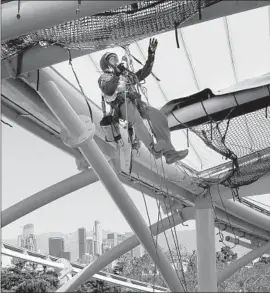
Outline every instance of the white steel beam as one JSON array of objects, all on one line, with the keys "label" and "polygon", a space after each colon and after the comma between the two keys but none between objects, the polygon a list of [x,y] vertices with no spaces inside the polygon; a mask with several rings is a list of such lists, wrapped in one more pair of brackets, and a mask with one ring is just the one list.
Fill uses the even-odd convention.
[{"label": "white steel beam", "polygon": [[270,217],[262,214],[244,205],[239,202],[235,202],[232,200],[228,200],[224,199],[223,201],[219,201],[216,205],[221,209],[228,212],[232,215],[236,216],[238,218],[243,220],[248,223],[252,224],[265,230],[269,232],[270,232]]},{"label": "white steel beam", "polygon": [[231,243],[235,245],[239,245],[248,249],[254,249],[257,247],[255,246],[250,243],[243,241],[242,240],[238,238],[234,238],[230,236],[226,236],[225,239],[226,241]]},{"label": "white steel beam", "polygon": [[41,191],[36,193],[8,208],[4,210],[1,214],[2,217],[1,222],[1,226],[2,228],[25,215],[39,208],[60,198],[75,191],[93,183],[99,180],[97,176],[94,171],[90,169],[70,177],[51,186]]},{"label": "white steel beam", "polygon": [[142,217],[112,168],[97,145],[93,140],[94,130],[94,125],[88,116],[78,116],[57,86],[53,81],[49,81],[39,87],[39,92],[45,102],[60,122],[63,128],[63,138],[67,144],[78,147],[88,162],[92,167],[111,196],[125,218],[138,238],[157,266],[172,291],[178,291],[182,292],[184,290],[176,274],[161,251],[159,247],[155,247],[151,234]]},{"label": "white steel beam", "polygon": [[[119,244],[108,251],[102,255],[80,273],[76,275],[73,279],[64,284],[57,292],[70,292],[75,290],[79,285],[83,283],[96,273],[116,259],[126,253],[140,244],[140,243],[136,236],[134,235]],[[186,221],[194,219],[195,215],[195,209],[191,207],[182,209],[181,213],[174,214],[154,224],[149,227],[153,235],[157,235],[167,230],[175,225],[177,225]]]},{"label": "white steel beam", "polygon": [[[78,1],[24,1],[20,3],[21,7],[21,16],[18,20],[16,16],[18,12],[18,1],[11,1],[2,5],[2,18],[1,22],[2,26],[2,41],[13,38],[44,28],[46,28],[84,17],[93,15],[100,12],[121,7],[130,4],[130,1],[81,1],[79,13],[76,13],[78,5]],[[133,0],[132,3],[137,1]]]},{"label": "white steel beam", "polygon": [[219,286],[223,281],[224,281],[230,277],[232,275],[238,270],[251,262],[255,259],[266,253],[270,251],[270,241],[265,244],[253,250],[240,258],[227,267],[222,271],[219,274],[217,280]]},{"label": "white steel beam", "polygon": [[[157,292],[163,292],[167,290],[164,288],[145,283],[135,280],[130,279],[123,277],[118,279],[117,276],[108,274],[108,275],[103,274],[105,273],[99,272],[101,273],[93,274],[92,278],[110,283],[116,285],[136,290],[147,292],[153,292],[154,289],[156,293]],[[2,247],[1,252],[2,254],[7,256],[21,259],[30,262],[54,268],[58,272],[64,269],[64,264],[53,261],[48,260],[38,257],[33,256]],[[73,272],[78,273],[82,271],[83,267],[80,268],[72,266]]]},{"label": "white steel beam", "polygon": [[[14,102],[20,107],[24,109],[26,108],[33,118],[33,120],[29,119],[29,126],[28,130],[34,133],[38,136],[55,145],[55,141],[51,139],[53,132],[46,135],[40,134],[37,128],[34,132],[30,126],[39,123],[40,126],[46,125],[50,125],[49,131],[53,130],[59,133],[60,129],[59,124],[53,115],[45,105],[35,91],[25,84],[17,80],[6,80],[2,86],[2,91]],[[121,181],[140,191],[141,187],[146,194],[155,197],[160,196],[153,191],[156,190],[163,190],[163,194],[167,194],[167,190],[172,191],[171,196],[175,198],[176,202],[180,200],[179,196],[188,200],[193,202],[195,197],[182,188],[177,183],[182,184],[182,178],[176,174],[173,175],[175,183],[166,181],[163,187],[157,185],[161,178],[160,176],[156,176],[154,170],[150,171],[146,163],[148,159],[146,155],[141,161],[134,160],[134,175],[139,174],[141,179],[136,181],[144,181],[149,187],[149,188],[139,183],[137,184],[129,180],[120,174]],[[62,87],[67,86],[66,94],[70,93],[73,98],[69,101],[71,105],[75,107],[80,114],[88,114],[83,103],[82,97],[77,89],[69,83],[62,77],[56,71],[52,70],[60,79],[61,82],[63,78]],[[109,158],[113,158],[115,150],[114,145],[104,142],[103,137],[95,136],[96,141],[102,149],[102,150]],[[94,111],[94,118],[97,124],[101,116],[100,111],[91,101],[89,101]],[[71,155],[77,158],[81,153],[76,149],[68,148],[77,153],[67,152]],[[173,168],[169,168],[171,171],[167,173],[167,166],[165,166],[167,175],[171,174]],[[228,192],[231,191],[227,188],[223,188]],[[256,225],[254,225],[253,231],[256,230]],[[158,199],[162,200],[165,199],[161,197]],[[151,189],[153,185],[157,187]],[[224,196],[223,189],[221,195]],[[44,78],[45,72],[42,73]],[[37,115],[39,119],[35,119]],[[16,117],[12,115],[13,119]],[[252,188],[252,184],[249,188]]]},{"label": "white steel beam", "polygon": [[197,259],[198,281],[198,292],[217,292],[216,258],[215,241],[214,213],[211,202],[208,198],[203,199],[198,199],[195,201],[196,213],[196,230],[197,252]]},{"label": "white steel beam", "polygon": [[[196,184],[186,173],[179,169],[164,163],[162,164],[161,160],[157,160],[155,165],[149,153],[149,151],[142,145],[140,149],[140,154],[138,157],[134,157],[133,162],[133,169],[135,174],[139,173],[141,178],[148,176],[152,173],[157,175],[157,173],[162,174],[163,170],[163,164],[164,164],[164,168],[167,178],[171,178],[171,181],[177,182],[178,191],[176,192],[188,200],[194,200],[195,196],[194,193],[200,193],[204,190]],[[78,115],[84,115],[89,116],[89,111],[84,98],[82,94],[71,85],[64,80],[56,71],[51,68],[45,68],[40,71],[40,87],[47,81],[52,80],[57,84],[65,96],[67,97],[68,101]],[[104,141],[104,134],[101,129],[99,123],[102,118],[102,111],[93,103],[89,100],[92,109],[96,130],[95,139],[100,138],[104,144],[104,150],[102,146],[102,150],[105,154],[105,144],[107,149],[115,149],[115,144],[109,144]],[[14,95],[15,100],[22,91],[26,99],[28,95],[32,96],[30,90],[22,86],[21,83],[16,80],[6,80],[5,83],[4,90],[7,91],[6,87],[11,87],[12,91],[9,95]],[[36,78],[35,72],[29,76],[29,74],[24,80],[34,88],[36,88]],[[136,169],[138,165],[146,168],[148,172],[141,177],[141,170]],[[126,143],[128,140],[126,131],[121,131],[122,137]],[[167,181],[162,188],[166,191],[172,183]],[[35,107],[38,104],[44,104],[41,100],[35,99]],[[44,113],[38,113],[46,117],[49,111],[44,109]],[[55,120],[55,117],[51,119],[52,115],[48,115],[49,120]],[[159,182],[161,181],[154,180],[151,177],[151,182]],[[53,122],[56,126],[59,130],[59,123],[57,124]],[[152,172],[149,171],[152,165]],[[18,103],[22,103],[19,100]]]},{"label": "white steel beam", "polygon": [[2,115],[15,123],[19,126],[32,133],[41,139],[63,151],[78,160],[82,158],[81,153],[76,149],[71,148],[63,144],[62,140],[58,137],[59,133],[52,129],[48,130],[44,124],[42,123],[43,126],[39,125],[38,120],[33,115],[29,114],[23,110],[21,111],[17,111],[12,107],[6,103],[4,96],[2,94],[1,107],[1,111]]},{"label": "white steel beam", "polygon": [[249,1],[220,1],[217,3],[213,5],[211,5],[207,7],[202,10],[202,18],[203,19],[199,20],[197,13],[179,26],[184,27],[192,25],[211,20],[215,19],[234,14],[240,13],[245,11],[254,9],[269,5],[270,5],[270,1],[268,0],[264,0],[256,1],[253,0]]}]

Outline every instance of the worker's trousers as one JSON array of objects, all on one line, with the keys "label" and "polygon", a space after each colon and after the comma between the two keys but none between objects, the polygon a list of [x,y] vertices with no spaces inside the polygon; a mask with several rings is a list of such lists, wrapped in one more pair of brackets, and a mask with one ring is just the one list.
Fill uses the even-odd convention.
[{"label": "worker's trousers", "polygon": [[[171,135],[169,130],[167,117],[161,112],[155,108],[151,107],[152,106],[147,106],[144,115],[146,119],[147,119],[149,123],[157,143],[161,141],[165,141],[166,143],[161,151],[165,153],[172,150],[175,150],[171,142]],[[140,141],[142,141],[147,148],[150,149],[153,142],[152,137],[144,123],[143,119],[140,114],[135,105],[128,99],[120,107],[121,117],[125,120],[129,122],[133,125],[136,135]]]}]

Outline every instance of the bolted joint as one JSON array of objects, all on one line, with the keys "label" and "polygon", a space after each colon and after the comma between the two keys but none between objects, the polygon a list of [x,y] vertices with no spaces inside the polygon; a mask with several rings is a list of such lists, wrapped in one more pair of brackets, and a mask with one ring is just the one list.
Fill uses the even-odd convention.
[{"label": "bolted joint", "polygon": [[71,136],[69,132],[64,128],[61,129],[60,136],[65,145],[75,148],[76,148],[80,147],[83,143],[90,139],[93,139],[95,132],[96,128],[94,123],[92,123],[91,118],[88,116],[83,115],[79,115],[80,120],[84,123],[85,127],[83,132],[79,137],[75,137]]},{"label": "bolted joint", "polygon": [[86,159],[82,156],[81,158],[77,159],[76,160],[77,169],[80,171],[84,171],[88,169],[89,169],[89,164]]}]

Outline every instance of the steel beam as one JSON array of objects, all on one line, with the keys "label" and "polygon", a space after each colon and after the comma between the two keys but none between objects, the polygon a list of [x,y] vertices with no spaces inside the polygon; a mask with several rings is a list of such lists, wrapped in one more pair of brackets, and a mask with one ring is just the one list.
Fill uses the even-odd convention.
[{"label": "steel beam", "polygon": [[[166,288],[161,287],[141,282],[137,280],[130,279],[124,278],[120,278],[115,275],[107,275],[103,272],[100,272],[92,276],[92,278],[102,281],[110,283],[116,285],[133,289],[137,291],[152,292],[155,290],[155,292],[162,292],[166,291]],[[16,250],[6,249],[8,248],[3,247],[1,251],[2,255],[6,255],[7,256],[21,259],[30,262],[54,268],[56,272],[60,272],[65,268],[64,264],[56,261],[53,261],[38,257],[26,254],[22,252],[18,252],[16,247]],[[72,271],[77,274],[83,270],[83,266],[77,266],[72,265]]]},{"label": "steel beam", "polygon": [[236,271],[245,266],[251,262],[255,259],[266,253],[270,251],[270,241],[265,244],[255,249],[243,256],[219,273],[217,280],[219,286],[223,281],[224,281],[234,274]]},{"label": "steel beam", "polygon": [[[270,232],[264,229],[246,221],[240,218],[236,215],[235,216],[231,214],[227,211],[216,208],[216,209],[215,213],[218,220],[221,220],[222,223],[226,222],[227,224],[226,230],[229,231],[228,229],[231,225],[235,228],[240,230],[254,235],[258,235],[260,238],[265,239],[270,239]],[[240,235],[235,234],[239,237]],[[233,231],[231,231],[232,233],[233,235]]]},{"label": "steel beam", "polygon": [[[15,123],[19,126],[30,132],[41,139],[55,147],[63,151],[76,159],[81,159],[82,157],[81,153],[77,150],[66,146],[58,136],[60,134],[56,131],[51,130],[53,129],[48,130],[45,125],[42,126],[37,123],[40,122],[36,118],[24,111],[17,111],[5,102],[5,97],[2,96],[1,107],[1,111],[2,115]],[[36,122],[32,121],[36,119]]]},{"label": "steel beam", "polygon": [[75,191],[93,183],[99,180],[97,176],[94,171],[90,169],[70,177],[47,188],[41,191],[36,193],[8,208],[4,210],[1,214],[2,218],[1,223],[2,228],[13,222],[18,219],[27,214],[39,208],[60,198]]},{"label": "steel beam", "polygon": [[215,234],[214,217],[214,213],[210,199],[204,198],[206,199],[198,199],[195,201],[196,213],[196,230],[197,252],[197,259],[198,281],[198,292],[217,292],[216,258],[215,243]]},{"label": "steel beam", "polygon": [[[121,7],[130,4],[130,1],[82,1],[80,8],[77,1],[27,1],[21,3],[21,16],[18,20],[16,16],[18,12],[18,3],[15,1],[11,1],[2,5],[2,18],[1,22],[2,26],[2,41],[20,36],[44,28],[46,28],[84,17],[93,15],[100,12]],[[79,13],[76,13],[77,8],[79,8]],[[131,2],[137,2],[136,0]]]},{"label": "steel beam", "polygon": [[244,205],[239,202],[235,202],[232,200],[228,200],[224,199],[223,201],[220,201],[216,204],[220,209],[225,210],[231,214],[243,220],[248,223],[252,224],[265,230],[269,232],[270,232],[270,217],[262,214]]},{"label": "steel beam", "polygon": [[117,176],[99,148],[93,140],[94,132],[94,125],[88,116],[78,116],[57,86],[53,81],[49,81],[39,88],[39,92],[44,101],[58,119],[63,128],[62,136],[66,144],[68,144],[74,147],[78,147],[85,158],[92,167],[114,201],[138,238],[157,266],[172,291],[183,291],[183,287],[180,283],[175,271],[172,268],[163,254],[159,247],[155,247],[151,234],[144,220],[123,186],[120,182]]},{"label": "steel beam", "polygon": [[[108,251],[102,255],[96,260],[81,272],[75,276],[72,280],[69,281],[60,288],[55,292],[70,292],[75,290],[78,286],[86,281],[103,268],[105,267],[113,261],[129,251],[139,245],[140,243],[136,236],[134,235],[119,244]],[[182,210],[181,213],[174,214],[171,216],[161,220],[161,221],[154,224],[149,227],[153,235],[157,235],[167,230],[172,227],[173,224],[177,225],[186,221],[194,219],[195,215],[195,209],[191,207],[187,207]]]},{"label": "steel beam", "polygon": [[231,243],[235,245],[239,245],[248,249],[254,249],[257,247],[255,246],[250,243],[243,241],[238,238],[234,238],[230,236],[226,236],[225,239],[226,241]]},{"label": "steel beam", "polygon": [[[24,83],[17,80],[6,80],[3,84],[2,91],[10,97],[11,104],[7,105],[13,109],[18,109],[16,105],[22,109],[26,108],[31,115],[27,117],[29,124],[27,129],[36,135],[61,149],[65,148],[65,151],[76,158],[81,158],[81,154],[78,149],[73,149],[64,145],[54,134],[56,130],[56,135],[60,132],[60,128],[59,124],[49,109],[45,105],[40,98],[37,93]],[[156,176],[154,170],[151,171],[146,163],[147,156],[143,156],[141,160],[134,159],[134,175],[139,174],[140,176],[140,180],[132,181],[120,174],[121,181],[140,191],[142,189],[147,194],[155,198],[159,196],[162,201],[165,198],[154,192],[154,190],[160,191],[161,186],[158,184],[161,178],[160,176]],[[55,71],[50,69],[53,74],[50,78],[57,80],[60,78],[61,86],[67,86],[66,94],[72,95],[72,99],[68,102],[78,108],[78,114],[87,114],[86,108],[83,104],[82,97],[77,89],[76,89],[59,74]],[[177,184],[168,181],[169,176],[162,188],[165,195],[167,194],[167,190],[172,192],[171,195],[178,202],[183,198],[193,201],[195,197],[178,185],[182,183],[182,179],[178,172],[173,176]],[[102,149],[103,152],[110,158],[114,158],[115,149],[112,144],[106,143],[100,136],[95,136],[96,141]],[[100,111],[95,104],[89,101],[94,111],[94,118],[98,125],[100,115],[98,111]],[[16,110],[12,118],[17,124],[16,119],[19,119],[19,124],[21,122],[20,117],[17,117],[17,110]],[[167,174],[171,174],[173,168],[169,168],[171,172],[167,172],[167,166],[165,166]],[[252,224],[252,231],[256,231],[256,225]],[[42,72],[42,79],[48,72]],[[222,197],[224,196],[224,190],[220,189]],[[45,131],[39,132],[40,126]],[[137,183],[136,181],[145,182],[146,184]],[[267,184],[267,175],[264,180]],[[234,221],[230,222],[234,227]],[[33,131],[32,126],[37,129]],[[25,128],[25,123],[21,125]],[[53,138],[57,138],[57,143]],[[242,209],[243,205],[238,208]],[[51,125],[48,129],[47,125]],[[214,195],[214,191],[210,192]],[[193,205],[192,201],[189,205]],[[247,187],[252,188],[252,185]],[[216,210],[220,210],[218,207]],[[19,113],[24,113],[23,111]],[[257,212],[256,214],[260,216]]]}]

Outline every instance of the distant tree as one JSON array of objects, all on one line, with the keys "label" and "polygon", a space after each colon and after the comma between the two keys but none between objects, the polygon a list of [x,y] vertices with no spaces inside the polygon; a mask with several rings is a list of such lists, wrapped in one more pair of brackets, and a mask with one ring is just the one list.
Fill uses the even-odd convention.
[{"label": "distant tree", "polygon": [[53,272],[41,273],[34,271],[24,270],[19,267],[21,266],[14,266],[16,267],[4,268],[1,271],[1,287],[2,291],[15,292],[44,292],[55,291],[58,287],[59,281],[56,273]]},{"label": "distant tree", "polygon": [[122,291],[118,288],[114,286],[110,285],[105,282],[98,280],[88,280],[88,281],[81,285],[79,287],[75,292],[91,292],[98,293],[102,292],[106,293],[113,292],[120,292]]}]

